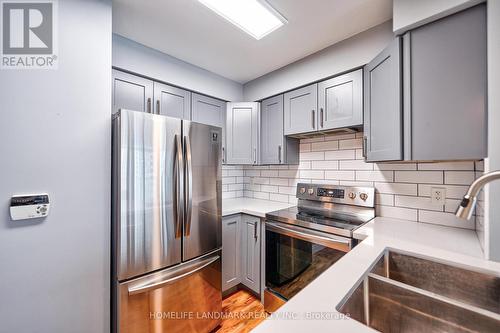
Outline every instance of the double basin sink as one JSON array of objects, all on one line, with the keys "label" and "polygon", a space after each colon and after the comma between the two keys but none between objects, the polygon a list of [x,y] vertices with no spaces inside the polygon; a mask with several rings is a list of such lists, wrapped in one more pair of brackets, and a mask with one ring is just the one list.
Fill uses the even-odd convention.
[{"label": "double basin sink", "polygon": [[337,307],[338,311],[347,315],[351,318],[381,332],[500,332],[500,278],[498,274],[473,270],[463,267],[393,250],[386,250],[375,264]]}]

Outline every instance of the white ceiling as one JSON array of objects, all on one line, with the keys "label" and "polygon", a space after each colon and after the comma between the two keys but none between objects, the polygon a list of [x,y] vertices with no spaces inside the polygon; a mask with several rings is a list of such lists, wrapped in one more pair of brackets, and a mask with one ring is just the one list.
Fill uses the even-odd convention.
[{"label": "white ceiling", "polygon": [[113,0],[113,32],[225,77],[241,83],[245,83],[367,29],[386,21],[392,17],[392,0],[268,0],[268,2],[288,20],[288,24],[271,33],[260,40],[256,40],[210,10],[196,0]]}]

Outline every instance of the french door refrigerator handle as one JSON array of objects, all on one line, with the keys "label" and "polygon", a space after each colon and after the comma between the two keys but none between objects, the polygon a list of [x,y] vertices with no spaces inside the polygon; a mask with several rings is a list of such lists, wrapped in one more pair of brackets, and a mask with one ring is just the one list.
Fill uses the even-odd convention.
[{"label": "french door refrigerator handle", "polygon": [[179,135],[175,135],[176,154],[176,158],[174,160],[174,173],[175,181],[174,200],[175,222],[175,238],[181,238],[182,234],[183,206],[182,196],[183,186],[182,169],[183,161],[183,154],[181,142],[181,139]]},{"label": "french door refrigerator handle", "polygon": [[192,164],[191,147],[190,142],[188,136],[184,136],[185,168],[185,213],[185,223],[184,236],[189,236],[191,227],[192,207]]},{"label": "french door refrigerator handle", "polygon": [[166,279],[159,281],[155,279],[151,279],[151,283],[137,284],[131,284],[128,288],[128,295],[134,295],[142,293],[163,287],[166,285],[174,283],[195,273],[201,270],[210,265],[216,261],[221,257],[217,254],[216,256],[208,258],[190,266],[191,270],[186,271],[186,267],[180,267],[169,274]]}]

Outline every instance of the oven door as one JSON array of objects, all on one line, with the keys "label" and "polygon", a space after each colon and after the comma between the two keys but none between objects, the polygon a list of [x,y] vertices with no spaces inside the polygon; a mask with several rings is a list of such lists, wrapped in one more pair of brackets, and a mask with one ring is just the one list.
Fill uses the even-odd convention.
[{"label": "oven door", "polygon": [[[276,300],[272,301],[273,295],[285,301],[291,298],[349,251],[353,245],[351,239],[274,221],[266,221],[266,284],[267,292],[265,296],[269,301],[266,303],[280,303]],[[270,312],[274,312],[273,306],[269,307]]]}]

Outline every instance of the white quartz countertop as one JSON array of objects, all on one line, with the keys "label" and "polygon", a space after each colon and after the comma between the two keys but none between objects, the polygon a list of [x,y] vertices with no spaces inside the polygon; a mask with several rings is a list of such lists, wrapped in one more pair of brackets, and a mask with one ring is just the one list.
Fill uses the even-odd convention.
[{"label": "white quartz countertop", "polygon": [[255,199],[249,198],[236,198],[232,199],[222,199],[222,216],[227,216],[241,213],[261,217],[265,217],[265,214],[273,211],[291,207],[296,205],[293,204],[277,202],[266,200]]},{"label": "white quartz countertop", "polygon": [[500,264],[482,259],[483,255],[475,231],[379,217],[355,231],[355,238],[364,240],[310,284],[290,300],[269,318],[255,328],[253,332],[374,332],[374,330],[352,319],[340,316],[335,308],[364,275],[370,267],[386,248],[394,249],[435,258],[439,260],[464,266],[468,266],[500,273]]}]

